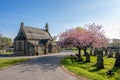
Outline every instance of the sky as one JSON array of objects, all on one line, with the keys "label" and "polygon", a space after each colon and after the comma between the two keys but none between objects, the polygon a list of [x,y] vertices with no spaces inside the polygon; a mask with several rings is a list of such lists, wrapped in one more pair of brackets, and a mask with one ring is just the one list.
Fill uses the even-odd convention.
[{"label": "sky", "polygon": [[105,35],[109,38],[119,38],[120,40],[120,0],[0,0],[0,30],[4,37],[5,36],[14,39],[18,32],[20,27],[20,23],[24,21],[24,25],[29,26],[40,28],[44,29],[46,22],[48,23],[49,27],[49,31],[51,34],[53,36],[65,31],[67,29],[74,28],[78,26],[84,26],[85,24],[94,23],[102,25],[104,30],[105,30]]}]

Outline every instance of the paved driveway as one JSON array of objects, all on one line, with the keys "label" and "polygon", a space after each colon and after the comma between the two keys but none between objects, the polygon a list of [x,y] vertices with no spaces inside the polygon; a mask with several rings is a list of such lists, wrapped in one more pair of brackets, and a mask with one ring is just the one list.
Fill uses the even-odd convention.
[{"label": "paved driveway", "polygon": [[49,55],[41,56],[38,57],[30,61],[23,63],[19,65],[14,66],[6,69],[0,70],[0,80],[80,80],[78,79],[77,78],[72,76],[65,72],[60,68],[59,62],[61,58],[62,57],[66,55],[69,55],[73,53],[69,52],[61,52],[63,53]]}]

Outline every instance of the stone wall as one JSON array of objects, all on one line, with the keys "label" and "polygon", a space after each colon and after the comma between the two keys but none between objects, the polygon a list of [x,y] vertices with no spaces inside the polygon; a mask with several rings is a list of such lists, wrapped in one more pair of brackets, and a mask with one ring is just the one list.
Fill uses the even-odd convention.
[{"label": "stone wall", "polygon": [[59,51],[59,46],[57,45],[53,45],[52,49],[52,53],[58,53]]},{"label": "stone wall", "polygon": [[24,55],[24,51],[14,51],[14,55],[19,56],[23,56]]},{"label": "stone wall", "polygon": [[41,55],[45,54],[45,46],[39,46],[38,49],[38,54]]},{"label": "stone wall", "polygon": [[18,40],[20,41],[15,41],[14,44],[14,54],[17,55],[24,55],[24,41],[22,40]]}]

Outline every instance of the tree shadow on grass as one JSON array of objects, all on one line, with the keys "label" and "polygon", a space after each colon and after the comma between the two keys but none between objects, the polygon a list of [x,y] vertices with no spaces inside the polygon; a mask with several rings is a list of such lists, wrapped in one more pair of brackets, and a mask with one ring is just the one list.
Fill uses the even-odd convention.
[{"label": "tree shadow on grass", "polygon": [[92,72],[96,72],[102,70],[100,69],[99,69],[95,66],[98,64],[94,64],[90,66],[92,67],[96,67],[95,68],[88,71]]},{"label": "tree shadow on grass", "polygon": [[115,66],[111,69],[111,71],[115,72],[119,70],[120,70],[120,67],[115,67]]},{"label": "tree shadow on grass", "polygon": [[82,61],[77,62],[80,64],[86,64],[90,62]]},{"label": "tree shadow on grass", "polygon": [[91,65],[91,67],[96,67],[97,65],[98,64],[95,64]]},{"label": "tree shadow on grass", "polygon": [[101,70],[101,69],[94,68],[94,69],[88,71],[91,72],[97,72]]},{"label": "tree shadow on grass", "polygon": [[[112,66],[114,67],[106,72],[106,73],[109,79],[110,78],[111,78],[115,76],[115,72],[117,72],[120,68],[118,67]],[[120,77],[115,77],[115,80],[120,80]]]}]

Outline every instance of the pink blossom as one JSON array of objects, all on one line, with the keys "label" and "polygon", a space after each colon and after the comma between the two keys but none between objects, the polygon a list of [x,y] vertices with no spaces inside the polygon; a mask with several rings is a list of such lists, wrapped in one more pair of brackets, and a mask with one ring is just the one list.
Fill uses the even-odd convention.
[{"label": "pink blossom", "polygon": [[85,25],[86,28],[78,27],[74,29],[73,28],[66,31],[60,34],[60,39],[59,37],[60,41],[60,45],[69,46],[74,46],[78,48],[82,48],[90,45],[95,48],[98,48],[107,47],[108,41],[109,40],[105,37],[104,32],[102,29],[103,26],[99,25],[95,25],[94,23],[92,24]]}]

